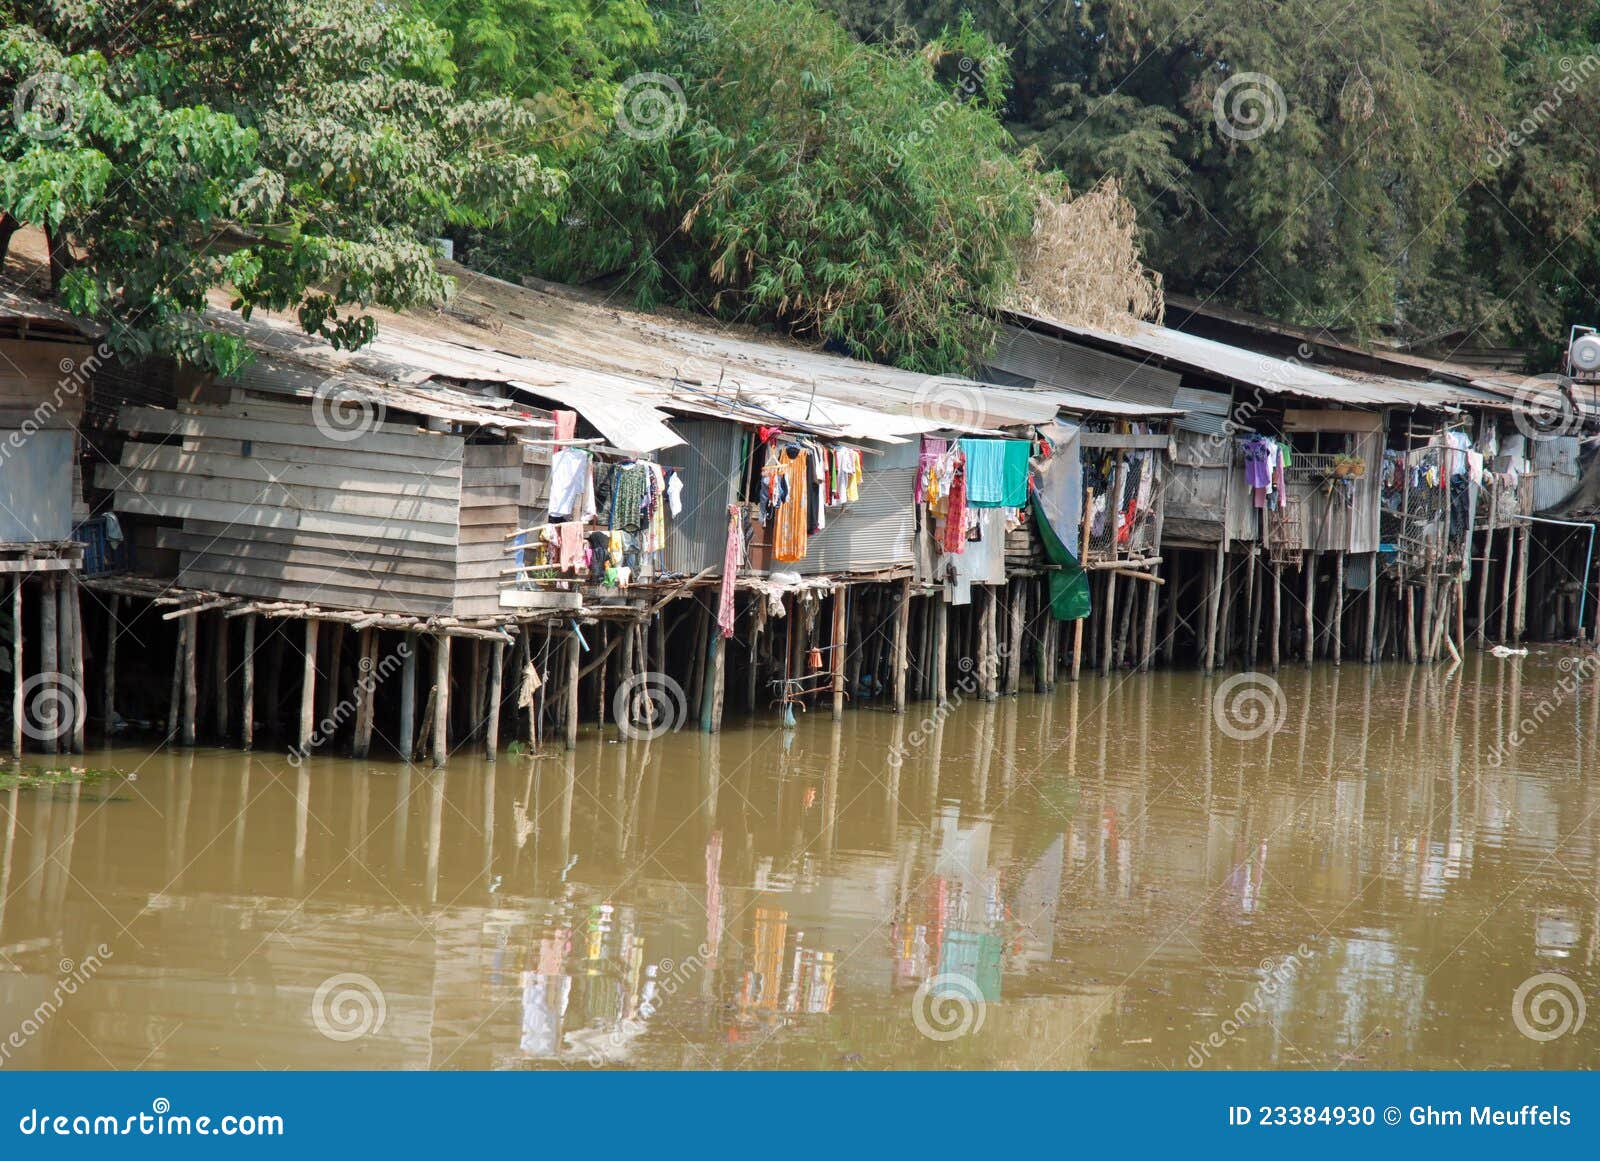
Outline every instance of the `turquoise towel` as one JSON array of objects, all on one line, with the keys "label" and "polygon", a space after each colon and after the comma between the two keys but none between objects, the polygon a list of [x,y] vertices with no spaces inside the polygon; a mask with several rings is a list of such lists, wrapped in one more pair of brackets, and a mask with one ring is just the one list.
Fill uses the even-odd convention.
[{"label": "turquoise towel", "polygon": [[1031,442],[1026,440],[988,439],[961,439],[960,445],[967,458],[966,475],[967,502],[974,507],[1022,507],[1027,503],[1028,493],[1027,481]]}]

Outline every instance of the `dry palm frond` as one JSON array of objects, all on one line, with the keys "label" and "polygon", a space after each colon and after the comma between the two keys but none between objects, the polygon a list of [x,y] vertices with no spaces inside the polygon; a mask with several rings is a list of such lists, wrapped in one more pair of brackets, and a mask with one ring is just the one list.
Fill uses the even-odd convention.
[{"label": "dry palm frond", "polygon": [[1064,189],[1060,198],[1040,195],[1032,235],[1019,253],[1019,278],[1012,304],[1015,308],[1074,324],[1125,332],[1137,318],[1160,322],[1164,309],[1161,276],[1142,265],[1134,209],[1113,178],[1105,180],[1075,199]]}]

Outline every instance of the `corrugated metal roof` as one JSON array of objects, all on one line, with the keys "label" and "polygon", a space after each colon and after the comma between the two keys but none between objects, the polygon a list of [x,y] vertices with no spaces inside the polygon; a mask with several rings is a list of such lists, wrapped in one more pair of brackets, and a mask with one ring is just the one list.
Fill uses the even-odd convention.
[{"label": "corrugated metal roof", "polygon": [[743,327],[625,310],[575,290],[548,284],[518,286],[451,266],[461,288],[439,318],[496,347],[565,366],[586,367],[678,392],[677,401],[716,414],[754,402],[798,421],[818,421],[822,400],[844,405],[823,422],[839,424],[847,436],[888,440],[955,427],[989,430],[1050,421],[1057,412],[1052,402],[1033,393],[957,377],[929,376],[823,352]]},{"label": "corrugated metal roof", "polygon": [[[568,288],[517,286],[450,265],[461,290],[443,310],[399,314],[374,308],[379,337],[355,352],[338,352],[305,335],[295,355],[331,370],[357,371],[388,383],[416,385],[437,379],[492,383],[578,411],[614,445],[631,452],[654,452],[684,442],[669,426],[672,414],[712,417],[748,424],[772,423],[828,437],[898,443],[922,433],[951,429],[982,433],[1053,420],[1062,405],[1082,407],[1085,401],[956,378],[927,376],[837,356],[730,327],[620,310]],[[250,323],[217,308],[208,314],[220,326],[279,344],[285,332],[299,333],[294,319],[258,311]]]},{"label": "corrugated metal roof", "polygon": [[1072,342],[1045,331],[1004,324],[992,356],[987,361],[990,368],[1043,385],[1103,401],[1099,409],[1103,413],[1137,414],[1128,408],[1148,407],[1171,415],[1182,375],[1152,364],[1148,359],[1133,359]]},{"label": "corrugated metal roof", "polygon": [[1273,393],[1360,407],[1406,406],[1423,407],[1450,407],[1465,403],[1484,406],[1485,394],[1445,384],[1386,379],[1363,380],[1331,374],[1308,366],[1141,321],[1132,323],[1127,333],[1116,333],[1099,328],[1078,326],[1020,312],[1010,312],[1026,325],[1099,346],[1128,352]]},{"label": "corrugated metal roof", "polygon": [[247,322],[232,316],[218,321],[247,340],[259,357],[230,382],[244,388],[310,399],[330,376],[337,376],[341,398],[370,400],[391,408],[460,423],[502,428],[508,431],[550,430],[550,420],[528,414],[511,401],[426,383],[426,377],[415,368],[387,364],[384,356],[377,352],[339,352],[282,319],[257,318]]}]

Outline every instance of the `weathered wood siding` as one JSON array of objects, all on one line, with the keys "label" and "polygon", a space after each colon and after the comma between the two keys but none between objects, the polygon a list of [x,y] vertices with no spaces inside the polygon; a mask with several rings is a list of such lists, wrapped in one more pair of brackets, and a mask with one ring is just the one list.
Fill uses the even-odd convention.
[{"label": "weathered wood siding", "polygon": [[455,612],[461,616],[493,615],[500,611],[499,590],[502,570],[510,567],[507,536],[517,528],[525,484],[523,447],[518,444],[481,444],[464,447],[461,483],[461,524],[456,560]]},{"label": "weathered wood siding", "polygon": [[92,355],[92,348],[82,344],[33,340],[0,340],[0,543],[30,543],[66,540],[70,537],[75,508],[81,506],[82,491],[76,452],[76,429],[83,415],[85,383],[84,361]]},{"label": "weathered wood siding", "polygon": [[[310,405],[242,400],[226,404],[185,403],[172,410],[130,407],[119,412],[119,425],[131,434],[118,465],[103,465],[96,483],[114,491],[117,512],[178,522],[157,532],[157,545],[179,552],[179,584],[240,595],[425,615],[455,613],[461,542],[458,520],[478,531],[508,512],[514,520],[517,483],[479,469],[477,448],[469,467],[462,437],[384,421],[351,440],[317,426]],[[463,470],[473,489],[471,516],[463,521]]]}]

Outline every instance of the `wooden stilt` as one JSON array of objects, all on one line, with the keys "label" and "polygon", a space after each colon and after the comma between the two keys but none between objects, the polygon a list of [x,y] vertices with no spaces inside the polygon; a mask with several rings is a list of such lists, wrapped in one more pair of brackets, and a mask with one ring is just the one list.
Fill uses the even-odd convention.
[{"label": "wooden stilt", "polygon": [[[485,729],[485,757],[488,762],[495,762],[498,752],[503,685],[505,644],[499,641],[491,643],[489,679],[488,705]],[[632,639],[632,625],[624,625],[623,629]]]},{"label": "wooden stilt", "polygon": [[911,602],[911,580],[907,578],[901,581],[895,611],[891,656],[891,683],[894,712],[904,714],[906,706],[908,658],[907,654],[909,621]]},{"label": "wooden stilt", "polygon": [[[59,582],[55,576],[47,576],[43,582],[40,621],[41,652],[40,673],[48,675],[45,680],[59,688],[61,675],[59,657],[58,605]],[[37,724],[46,736],[42,739],[44,752],[52,754],[59,752],[61,717],[58,703],[52,698],[43,698],[39,700],[41,720]],[[179,673],[181,672],[182,648],[182,633],[180,629]]]},{"label": "wooden stilt", "polygon": [[1330,611],[1331,655],[1333,663],[1336,667],[1342,665],[1342,653],[1344,594],[1345,552],[1339,551],[1334,554],[1335,558],[1335,569],[1332,594],[1330,598]]},{"label": "wooden stilt", "polygon": [[566,662],[566,682],[565,686],[566,710],[564,725],[564,742],[568,750],[575,749],[578,735],[580,647],[577,632],[571,632],[565,642]]},{"label": "wooden stilt", "polygon": [[1520,530],[1513,610],[1513,639],[1519,643],[1523,640],[1526,627],[1528,566],[1531,547],[1531,523],[1524,522]]},{"label": "wooden stilt", "polygon": [[703,731],[709,733],[721,732],[726,673],[726,642],[708,611],[706,644],[707,654],[705,659],[704,698],[701,708],[700,723]]},{"label": "wooden stilt", "polygon": [[934,594],[934,639],[932,660],[934,684],[933,695],[938,705],[945,705],[948,701],[948,667],[949,606],[943,598],[942,591]]},{"label": "wooden stilt", "polygon": [[1213,560],[1209,561],[1206,574],[1207,594],[1206,636],[1203,655],[1203,671],[1207,676],[1215,671],[1217,655],[1217,641],[1222,589],[1222,574],[1226,557],[1227,541],[1225,533],[1218,543]]},{"label": "wooden stilt", "polygon": [[1497,641],[1503,645],[1509,641],[1509,632],[1511,600],[1511,589],[1515,571],[1517,527],[1513,525],[1505,530],[1505,558],[1501,573],[1501,585],[1499,597],[1498,624]]},{"label": "wooden stilt", "polygon": [[[434,636],[434,690],[432,695],[431,744],[433,765],[437,768],[445,767],[449,749],[449,716],[451,669],[451,638],[446,634],[441,633]],[[575,734],[577,715],[577,685],[575,669],[575,639],[573,643],[574,657],[573,670],[570,674],[569,730]]]},{"label": "wooden stilt", "polygon": [[1256,667],[1258,653],[1262,605],[1260,587],[1257,582],[1259,554],[1259,545],[1251,543],[1246,561],[1245,596],[1247,634],[1244,651],[1245,669],[1253,671]]},{"label": "wooden stilt", "polygon": [[112,593],[107,606],[107,631],[103,662],[102,709],[101,715],[104,737],[109,740],[113,735],[116,713],[115,705],[116,657],[120,627],[119,623],[121,596]]},{"label": "wooden stilt", "polygon": [[1115,624],[1118,579],[1115,571],[1107,571],[1101,642],[1101,651],[1099,660],[1101,676],[1108,676],[1114,664]]},{"label": "wooden stilt", "polygon": [[621,626],[622,637],[618,681],[619,689],[627,685],[634,675],[636,668],[636,649],[638,637],[638,626],[630,621]]},{"label": "wooden stilt", "polygon": [[1478,574],[1477,581],[1475,637],[1480,649],[1486,645],[1487,596],[1490,583],[1492,552],[1495,524],[1494,518],[1495,510],[1491,509],[1490,523],[1483,540],[1483,555],[1478,561]]},{"label": "wooden stilt", "polygon": [[71,748],[73,753],[82,753],[85,747],[86,735],[87,702],[85,691],[85,657],[81,599],[81,584],[76,573],[68,573],[64,598],[67,602],[70,627],[68,638],[69,652],[68,675],[72,697]]},{"label": "wooden stilt", "polygon": [[419,644],[418,634],[407,631],[400,646],[402,655],[401,682],[398,712],[398,728],[397,745],[403,760],[409,763],[414,757],[416,721],[415,714],[417,662],[416,655]]},{"label": "wooden stilt", "polygon": [[1429,663],[1434,660],[1436,644],[1434,629],[1437,614],[1438,596],[1438,587],[1437,578],[1431,566],[1424,577],[1423,592],[1422,617],[1419,627],[1419,649],[1421,660]]},{"label": "wooden stilt", "polygon": [[1009,632],[1006,661],[1006,691],[1014,695],[1021,691],[1021,675],[1028,604],[1026,582],[1020,577],[1011,582]]},{"label": "wooden stilt", "polygon": [[1368,583],[1367,598],[1365,604],[1365,623],[1363,661],[1368,664],[1376,662],[1376,633],[1379,592],[1379,554],[1373,551],[1369,556]]},{"label": "wooden stilt", "polygon": [[[1091,540],[1093,501],[1095,494],[1093,487],[1085,490],[1080,541],[1080,549],[1079,560],[1080,564],[1086,564]],[[1084,627],[1084,618],[1079,618],[1074,621],[1071,679],[1074,683],[1079,680],[1083,657]]]},{"label": "wooden stilt", "polygon": [[12,649],[12,717],[11,752],[13,760],[20,761],[23,751],[24,695],[24,606],[23,597],[24,573],[16,576],[11,596],[12,626],[14,638]]},{"label": "wooden stilt", "polygon": [[1233,651],[1233,621],[1235,604],[1234,573],[1232,553],[1224,554],[1222,562],[1222,594],[1220,606],[1220,622],[1217,655],[1221,668],[1228,668]]},{"label": "wooden stilt", "polygon": [[255,706],[255,657],[257,622],[257,614],[251,613],[244,616],[241,686],[241,747],[247,751],[253,747]]},{"label": "wooden stilt", "polygon": [[1415,664],[1419,661],[1419,653],[1416,624],[1416,585],[1402,583],[1400,591],[1404,605],[1405,652],[1408,663]]},{"label": "wooden stilt", "polygon": [[[845,665],[847,645],[848,587],[841,586],[834,590],[830,659],[832,699],[832,721],[842,721],[845,698]],[[761,595],[756,594],[758,602],[765,600]]]},{"label": "wooden stilt", "polygon": [[1305,637],[1303,655],[1303,662],[1308,667],[1313,664],[1316,644],[1316,633],[1314,613],[1315,582],[1316,576],[1316,554],[1308,549],[1304,554],[1303,569],[1304,592],[1303,596],[1304,604],[1303,617]]},{"label": "wooden stilt", "polygon": [[199,624],[198,616],[183,617],[185,631],[183,635],[183,659],[182,664],[183,690],[181,726],[181,741],[184,746],[191,747],[196,741],[198,694],[196,666]]},{"label": "wooden stilt", "polygon": [[315,735],[315,701],[317,674],[317,660],[319,629],[319,622],[308,618],[305,622],[304,642],[303,677],[298,742],[303,755],[308,755]]},{"label": "wooden stilt", "polygon": [[1281,564],[1275,561],[1271,564],[1271,610],[1270,649],[1270,667],[1273,674],[1279,670],[1281,660],[1282,604],[1283,579]]},{"label": "wooden stilt", "polygon": [[356,711],[352,755],[356,760],[369,757],[375,707],[375,687],[377,679],[377,631],[369,627],[358,631],[358,657],[355,687]]},{"label": "wooden stilt", "polygon": [[1169,584],[1158,590],[1155,598],[1159,600],[1164,593],[1166,600],[1160,650],[1163,661],[1169,665],[1174,661],[1176,653],[1176,640],[1178,624],[1178,604],[1182,589],[1182,567],[1183,554],[1174,548],[1171,552],[1170,566],[1163,565],[1163,569],[1170,577]]},{"label": "wooden stilt", "polygon": [[979,636],[977,651],[980,696],[984,701],[993,700],[997,695],[996,686],[997,682],[996,661],[993,646],[995,639],[994,624],[998,599],[994,585],[974,586],[974,593],[980,593]]}]

